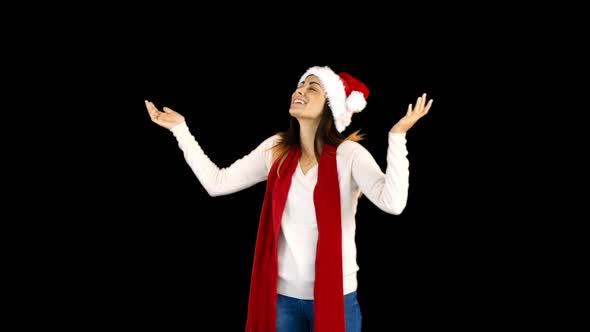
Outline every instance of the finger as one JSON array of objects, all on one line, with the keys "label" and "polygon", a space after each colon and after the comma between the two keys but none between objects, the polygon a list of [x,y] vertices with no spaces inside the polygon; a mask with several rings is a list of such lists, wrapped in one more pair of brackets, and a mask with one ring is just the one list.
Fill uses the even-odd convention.
[{"label": "finger", "polygon": [[147,110],[150,115],[151,117],[153,112],[154,111],[152,111],[150,103],[148,100],[144,100],[145,104]]},{"label": "finger", "polygon": [[408,109],[406,115],[410,115],[412,111],[412,106],[414,105],[410,104],[409,103]]},{"label": "finger", "polygon": [[173,113],[173,110],[167,107],[165,107],[163,108],[164,112],[169,113]]},{"label": "finger", "polygon": [[152,102],[151,102],[147,100],[145,100],[145,104],[147,109],[150,114],[153,114],[155,110],[155,107]]},{"label": "finger", "polygon": [[422,110],[424,108],[426,100],[426,93],[423,93],[422,98],[421,96],[421,101],[420,110]]},{"label": "finger", "polygon": [[428,103],[425,107],[423,113],[424,111],[424,114],[428,113],[429,109],[431,108],[433,101],[433,99],[430,99]]},{"label": "finger", "polygon": [[151,119],[155,122],[159,117],[161,112],[160,112],[152,102],[147,102],[148,109]]},{"label": "finger", "polygon": [[419,96],[421,97],[418,97],[415,109],[415,113],[420,113],[421,111],[423,106],[424,100],[423,96]]}]

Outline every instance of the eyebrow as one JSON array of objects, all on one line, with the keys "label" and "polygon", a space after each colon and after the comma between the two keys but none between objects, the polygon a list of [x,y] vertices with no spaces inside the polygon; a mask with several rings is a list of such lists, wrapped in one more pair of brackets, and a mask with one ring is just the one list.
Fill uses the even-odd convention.
[{"label": "eyebrow", "polygon": [[324,90],[323,89],[322,85],[318,82],[313,81],[309,81],[309,84],[310,86],[314,84],[318,85],[320,88],[320,89]]},{"label": "eyebrow", "polygon": [[[316,84],[321,88],[323,89],[321,84],[318,82],[313,81],[309,81],[310,86],[312,84]],[[306,82],[302,82],[298,85],[301,86]]]}]

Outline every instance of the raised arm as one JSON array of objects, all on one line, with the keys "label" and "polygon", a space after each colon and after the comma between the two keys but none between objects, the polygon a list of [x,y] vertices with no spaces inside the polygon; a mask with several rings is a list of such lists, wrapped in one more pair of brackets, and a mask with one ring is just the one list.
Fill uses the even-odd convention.
[{"label": "raised arm", "polygon": [[369,152],[360,146],[355,152],[352,169],[353,177],[361,190],[373,203],[385,212],[398,215],[402,213],[407,203],[409,183],[409,161],[407,157],[408,152],[406,146],[406,132],[421,118],[427,114],[432,104],[432,98],[427,102],[426,93],[416,100],[415,108],[410,104],[406,113],[390,130],[388,139],[387,166],[385,173],[382,172],[379,166]]},{"label": "raised arm", "polygon": [[352,176],[362,192],[366,195],[369,200],[382,210],[388,213],[396,215],[401,214],[405,207],[407,202],[409,179],[409,162],[407,158],[406,139],[404,134],[389,133],[389,144],[387,152],[387,167],[384,173],[371,154],[364,147],[360,146],[354,151],[352,167]]},{"label": "raised arm", "polygon": [[183,117],[169,108],[164,108],[164,112],[158,111],[153,103],[146,101],[146,106],[151,117],[154,122],[170,130],[177,140],[179,146],[182,151],[186,161],[208,194],[212,196],[218,196],[233,193],[251,186],[266,179],[268,174],[268,166],[271,155],[270,149],[274,141],[274,136],[267,139],[251,152],[233,163],[229,167],[221,169],[209,159],[191,133]]}]

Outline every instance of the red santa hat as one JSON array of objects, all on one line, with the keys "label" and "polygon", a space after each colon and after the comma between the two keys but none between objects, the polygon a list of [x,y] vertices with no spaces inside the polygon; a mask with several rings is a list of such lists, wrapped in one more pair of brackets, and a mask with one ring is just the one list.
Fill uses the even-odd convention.
[{"label": "red santa hat", "polygon": [[339,132],[343,132],[350,123],[353,114],[361,111],[365,108],[367,103],[366,99],[369,94],[369,90],[364,83],[361,82],[348,73],[344,72],[337,74],[330,68],[326,66],[315,66],[308,69],[300,78],[299,83],[303,82],[307,76],[314,75],[318,77],[326,94],[329,106],[332,111],[336,128]]}]

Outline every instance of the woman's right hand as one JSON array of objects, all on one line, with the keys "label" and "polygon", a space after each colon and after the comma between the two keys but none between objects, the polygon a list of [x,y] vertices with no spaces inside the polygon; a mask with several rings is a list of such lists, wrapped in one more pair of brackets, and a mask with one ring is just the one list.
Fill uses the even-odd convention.
[{"label": "woman's right hand", "polygon": [[162,127],[169,129],[185,121],[184,117],[180,114],[167,107],[163,107],[163,112],[158,110],[152,102],[145,100],[145,104],[148,112],[152,121]]}]

